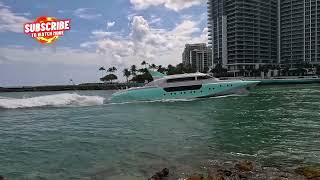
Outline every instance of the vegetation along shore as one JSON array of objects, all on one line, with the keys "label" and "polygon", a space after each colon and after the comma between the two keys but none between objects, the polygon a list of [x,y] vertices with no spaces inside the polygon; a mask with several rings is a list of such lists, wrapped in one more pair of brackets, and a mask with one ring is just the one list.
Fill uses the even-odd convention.
[{"label": "vegetation along shore", "polygon": [[[185,66],[181,63],[176,66],[170,65],[166,67],[161,65],[149,64],[145,61],[142,61],[140,70],[135,64],[128,68],[123,69],[122,73],[126,80],[124,83],[119,83],[116,73],[119,70],[115,67],[106,68],[104,67],[100,67],[101,76],[100,81],[103,83],[86,83],[75,85],[71,79],[72,85],[33,86],[11,87],[0,87],[0,92],[16,92],[39,91],[61,91],[84,90],[115,90],[142,86],[147,82],[152,81],[152,76],[149,74],[148,69],[169,75],[188,73],[192,73],[196,72],[189,66]],[[302,64],[300,68],[292,69],[288,67],[272,66],[263,66],[258,69],[246,70],[240,71],[242,76],[234,77],[232,73],[228,73],[227,69],[223,68],[221,64],[217,64],[214,68],[202,73],[208,73],[216,77],[223,79],[233,79],[233,78],[250,80],[251,79],[261,81],[260,85],[270,85],[293,84],[303,84],[320,83],[320,66],[311,66],[307,64]],[[270,71],[277,71],[279,72],[277,76],[270,78],[266,76]],[[264,77],[260,77],[262,73]],[[313,71],[312,75],[309,74]]]}]

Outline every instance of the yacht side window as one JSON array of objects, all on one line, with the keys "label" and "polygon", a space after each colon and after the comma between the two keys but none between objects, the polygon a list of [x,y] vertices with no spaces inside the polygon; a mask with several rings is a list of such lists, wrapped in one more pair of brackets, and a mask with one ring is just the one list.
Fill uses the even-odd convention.
[{"label": "yacht side window", "polygon": [[195,79],[195,77],[183,77],[185,78],[180,78],[168,79],[167,82],[168,83],[182,82],[187,81],[194,81]]},{"label": "yacht side window", "polygon": [[212,77],[207,75],[205,76],[199,76],[198,75],[197,80],[202,80],[211,79]]}]

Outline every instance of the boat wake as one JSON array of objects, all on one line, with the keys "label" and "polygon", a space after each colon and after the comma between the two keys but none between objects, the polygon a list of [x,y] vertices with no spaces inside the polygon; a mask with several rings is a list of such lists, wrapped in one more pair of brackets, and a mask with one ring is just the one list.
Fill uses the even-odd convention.
[{"label": "boat wake", "polygon": [[101,105],[105,102],[104,101],[105,98],[98,96],[85,96],[74,93],[65,93],[61,94],[58,94],[42,96],[27,98],[16,99],[14,98],[9,98],[1,97],[0,100],[0,108],[7,109],[29,108],[38,107],[56,107],[75,106],[73,107],[80,106],[92,106]]},{"label": "boat wake", "polygon": [[137,101],[119,102],[114,102],[114,103],[109,100],[110,102],[106,104],[108,105],[115,105],[132,104],[136,104],[153,103],[171,103],[184,102],[199,101],[207,99],[216,99],[232,97],[238,97],[247,96],[247,94],[232,94],[228,95],[224,95],[211,97],[205,98],[198,98],[180,99],[165,99],[161,100]]}]

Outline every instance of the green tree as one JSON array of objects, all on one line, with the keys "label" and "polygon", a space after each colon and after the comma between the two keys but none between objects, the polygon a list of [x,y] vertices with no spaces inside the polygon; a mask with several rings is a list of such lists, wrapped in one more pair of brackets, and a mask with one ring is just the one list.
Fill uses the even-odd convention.
[{"label": "green tree", "polygon": [[139,83],[145,83],[145,81],[148,81],[149,82],[153,80],[153,79],[149,72],[145,72],[147,73],[140,74],[133,77],[131,81]]},{"label": "green tree", "polygon": [[117,71],[117,68],[113,66],[113,67],[108,68],[107,72],[113,73]]},{"label": "green tree", "polygon": [[158,68],[157,67],[155,64],[151,64],[149,67],[149,68],[154,70]]},{"label": "green tree", "polygon": [[137,69],[136,65],[132,65],[130,69],[131,73],[131,75],[136,76]]},{"label": "green tree", "polygon": [[287,76],[289,76],[290,69],[290,65],[284,65],[282,69],[281,68],[282,75]]},{"label": "green tree", "polygon": [[181,74],[185,73],[185,69],[183,64],[181,63],[177,65],[175,69],[175,74]]},{"label": "green tree", "polygon": [[123,70],[123,74],[126,78],[127,84],[129,82],[129,78],[131,74],[131,72],[126,68]]},{"label": "green tree", "polygon": [[173,65],[169,64],[167,68],[167,74],[170,75],[176,74],[176,69]]},{"label": "green tree", "polygon": [[163,73],[167,70],[163,67],[161,66],[163,65],[159,65],[157,71],[161,73]]},{"label": "green tree", "polygon": [[192,68],[191,64],[187,64],[189,65],[185,65],[184,68],[185,73],[195,73],[195,72]]},{"label": "green tree", "polygon": [[100,70],[102,72],[102,76],[101,77],[105,76],[104,75],[104,71],[106,71],[106,70],[103,66],[99,68],[99,72]]},{"label": "green tree", "polygon": [[146,69],[147,68],[147,64],[148,64],[145,60],[144,61],[143,60],[141,64],[143,67],[144,65]]},{"label": "green tree", "polygon": [[320,75],[320,65],[317,65],[316,68],[316,74],[319,75]]},{"label": "green tree", "polygon": [[147,72],[148,72],[147,68],[140,68],[142,69],[138,69],[137,72],[141,73],[139,74],[143,74]]},{"label": "green tree", "polygon": [[224,68],[223,67],[221,63],[220,63],[216,65],[215,68],[212,69],[211,72],[212,73],[216,76],[218,77],[222,76],[226,73],[227,73],[228,70]]},{"label": "green tree", "polygon": [[208,66],[207,68],[206,66],[203,71],[203,73],[207,73],[209,70]]},{"label": "green tree", "polygon": [[100,80],[104,82],[108,81],[109,82],[110,80],[111,84],[113,80],[117,80],[118,79],[116,75],[112,74],[109,74],[104,77],[100,79]]}]

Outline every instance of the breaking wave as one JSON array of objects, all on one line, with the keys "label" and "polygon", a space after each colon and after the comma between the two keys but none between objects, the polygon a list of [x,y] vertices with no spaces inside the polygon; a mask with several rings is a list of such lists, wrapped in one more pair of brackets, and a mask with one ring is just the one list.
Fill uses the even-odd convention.
[{"label": "breaking wave", "polygon": [[74,93],[65,93],[61,94],[58,94],[42,96],[27,98],[18,99],[1,97],[0,100],[0,108],[9,109],[25,108],[40,107],[53,107],[74,106],[90,106],[101,105],[105,102],[104,101],[105,98],[98,96],[85,96]]}]

